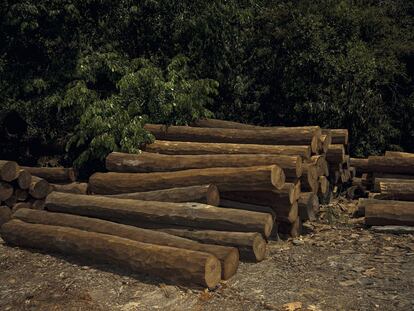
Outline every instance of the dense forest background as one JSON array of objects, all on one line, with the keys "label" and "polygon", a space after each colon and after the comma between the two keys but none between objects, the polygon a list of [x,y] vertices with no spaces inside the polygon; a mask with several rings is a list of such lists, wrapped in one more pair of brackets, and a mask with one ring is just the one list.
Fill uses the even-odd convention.
[{"label": "dense forest background", "polygon": [[319,0],[283,1],[247,0],[243,1],[131,0],[0,0],[0,136],[1,142],[0,157],[17,159],[21,162],[34,162],[47,155],[59,155],[61,164],[98,165],[105,155],[112,150],[135,151],[153,138],[141,128],[146,121],[170,124],[188,124],[200,117],[208,116],[263,125],[318,125],[331,128],[349,128],[352,154],[358,156],[381,153],[386,149],[414,151],[414,2],[403,0],[373,0],[359,1]]}]

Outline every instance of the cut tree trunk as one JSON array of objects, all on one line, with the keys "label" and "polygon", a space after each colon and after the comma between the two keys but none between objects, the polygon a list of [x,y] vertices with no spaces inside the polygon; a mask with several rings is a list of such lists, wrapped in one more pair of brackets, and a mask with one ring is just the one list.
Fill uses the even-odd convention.
[{"label": "cut tree trunk", "polygon": [[332,144],[337,144],[348,145],[348,140],[349,134],[347,129],[322,129],[322,134],[325,134],[330,133],[332,137]]},{"label": "cut tree trunk", "polygon": [[158,139],[165,140],[199,142],[230,143],[276,145],[309,145],[314,153],[318,153],[318,142],[321,135],[321,131],[319,127],[295,128],[287,128],[251,129],[231,129],[209,128],[200,128],[185,126],[166,126],[158,124],[147,124],[143,127],[150,132]]},{"label": "cut tree trunk", "polygon": [[14,190],[12,185],[6,182],[0,181],[0,201],[5,201],[10,198],[13,194],[13,192]]},{"label": "cut tree trunk", "polygon": [[260,129],[264,127],[258,126],[230,121],[215,119],[205,118],[207,119],[200,119],[196,121],[191,125],[195,127],[208,128],[218,128],[237,129]]},{"label": "cut tree trunk", "polygon": [[373,172],[391,173],[394,174],[413,175],[414,173],[414,157],[392,157],[374,156],[369,156],[368,160],[369,165]]},{"label": "cut tree trunk", "polygon": [[384,183],[389,184],[391,183],[396,184],[402,183],[405,184],[409,183],[414,185],[414,179],[408,179],[390,178],[382,178],[378,177],[374,179],[374,186],[373,191],[376,192],[381,192],[380,183]]},{"label": "cut tree trunk", "polygon": [[43,199],[48,195],[49,191],[49,184],[45,179],[37,177],[38,176],[32,176],[31,181],[31,183],[29,189],[29,193],[33,198],[38,199]]},{"label": "cut tree trunk", "polygon": [[401,157],[406,158],[406,157],[410,158],[414,158],[414,153],[401,152],[393,151],[386,151],[385,154],[386,157]]},{"label": "cut tree trunk", "polygon": [[319,176],[318,180],[319,184],[319,190],[320,194],[325,195],[329,190],[329,180],[325,177],[327,176]]},{"label": "cut tree trunk", "polygon": [[115,194],[159,190],[177,187],[184,187],[211,183],[216,185],[220,191],[270,190],[282,188],[285,182],[285,176],[282,169],[278,166],[274,165],[272,166],[262,166],[239,168],[218,168],[196,169],[172,172],[138,173],[116,173],[112,172],[106,173],[96,173],[91,176],[89,180],[90,192],[97,194]]},{"label": "cut tree trunk", "polygon": [[350,158],[350,164],[351,166],[356,168],[356,172],[357,176],[361,176],[364,173],[369,173],[372,171],[369,166],[368,162],[368,158],[362,159],[364,158]]},{"label": "cut tree trunk", "polygon": [[265,258],[266,252],[267,244],[261,235],[257,233],[235,232],[228,232],[208,230],[199,230],[177,229],[157,229],[160,231],[174,235],[198,241],[202,243],[214,244],[228,246],[238,248],[242,259],[249,260],[261,261]]},{"label": "cut tree trunk", "polygon": [[302,173],[302,160],[300,156],[292,156],[268,154],[238,154],[190,155],[167,155],[144,152],[137,154],[130,154],[126,153],[112,152],[106,157],[106,167],[109,171],[131,173],[164,172],[177,171],[191,169],[196,169],[222,167],[242,167],[272,165],[278,165],[283,169],[286,176],[300,177]]},{"label": "cut tree trunk", "polygon": [[32,207],[32,205],[28,202],[19,202],[15,204],[12,209],[12,213],[14,213],[18,210],[24,208],[31,209]]},{"label": "cut tree trunk", "polygon": [[273,219],[271,215],[233,209],[215,207],[198,203],[176,203],[122,199],[85,195],[52,192],[46,199],[46,209],[50,211],[67,213],[130,224],[144,222],[160,224],[167,224],[217,230],[232,231],[236,231],[257,232],[262,233],[266,238],[270,235],[273,225]]},{"label": "cut tree trunk", "polygon": [[328,151],[329,147],[332,143],[332,134],[329,132],[330,133],[322,134],[320,139],[321,145],[320,151],[323,153],[326,153]]},{"label": "cut tree trunk", "polygon": [[144,272],[152,275],[156,275],[166,279],[205,286],[211,288],[215,287],[221,280],[221,265],[217,258],[210,254],[182,249],[139,242],[111,235],[93,232],[89,232],[72,228],[39,224],[31,224],[16,220],[12,220],[2,226],[2,237],[8,244],[77,256],[106,262],[120,266],[126,267],[136,272]]},{"label": "cut tree trunk", "polygon": [[87,231],[108,234],[140,242],[173,247],[202,252],[209,253],[217,257],[220,261],[222,265],[222,275],[223,279],[229,279],[237,271],[239,259],[239,253],[236,248],[213,245],[203,244],[157,231],[139,228],[98,219],[79,216],[61,213],[56,213],[26,209],[19,209],[12,217],[30,223],[41,224],[74,228]]},{"label": "cut tree trunk", "polygon": [[25,190],[29,189],[31,183],[32,177],[30,173],[26,170],[24,169],[20,169],[18,173],[17,179],[17,183],[20,189],[24,189]]},{"label": "cut tree trunk", "polygon": [[387,200],[378,200],[370,199],[365,205],[365,223],[370,226],[389,225],[405,225],[414,226],[414,202],[399,201]]},{"label": "cut tree trunk", "polygon": [[267,213],[272,215],[274,220],[275,218],[276,220],[276,214],[274,210],[270,207],[268,206],[258,205],[247,203],[229,200],[221,200],[220,205],[220,207],[222,207],[238,209],[256,212]]},{"label": "cut tree trunk", "polygon": [[312,164],[316,166],[318,176],[329,176],[329,167],[324,155],[315,155],[310,158],[311,159],[305,160],[303,161],[308,164]]},{"label": "cut tree trunk", "polygon": [[34,176],[42,178],[51,183],[69,183],[75,181],[76,177],[75,176],[75,172],[73,168],[50,167],[21,167],[25,169]]},{"label": "cut tree trunk", "polygon": [[87,194],[88,192],[88,183],[72,182],[73,183],[65,184],[50,184],[49,188],[49,192],[55,191],[58,192],[72,193],[79,194]]},{"label": "cut tree trunk", "polygon": [[280,234],[289,236],[293,238],[300,236],[302,233],[302,222],[299,215],[293,223],[279,222],[278,225],[278,229]]},{"label": "cut tree trunk", "polygon": [[331,144],[325,156],[330,166],[338,164],[342,164],[345,160],[345,150],[343,145],[335,144],[332,145]]},{"label": "cut tree trunk", "polygon": [[7,222],[11,219],[12,212],[10,208],[6,206],[0,206],[0,230],[2,226],[2,225]]},{"label": "cut tree trunk", "polygon": [[218,154],[273,154],[297,156],[298,155],[306,159],[311,156],[311,146],[297,146],[275,145],[242,144],[220,143],[207,143],[189,142],[156,140],[155,142],[146,146],[145,150],[149,152],[174,155],[195,155]]},{"label": "cut tree trunk", "polygon": [[317,194],[319,187],[317,167],[313,164],[309,163],[304,163],[303,166],[303,174],[301,178],[301,185],[302,189],[304,192],[311,191]]},{"label": "cut tree trunk", "polygon": [[310,220],[312,221],[316,219],[315,215],[319,210],[319,201],[317,195],[312,192],[305,192],[300,195],[300,197],[298,201],[298,206],[299,216],[303,222],[304,221]]},{"label": "cut tree trunk", "polygon": [[216,206],[220,205],[220,195],[218,190],[216,186],[212,184],[208,184],[204,185],[200,185],[167,189],[154,191],[143,192],[123,193],[125,194],[108,195],[108,197],[149,201],[174,202],[196,202]]},{"label": "cut tree trunk", "polygon": [[19,167],[16,162],[12,161],[0,160],[0,181],[3,181],[10,182],[16,179],[18,175],[19,169]]},{"label": "cut tree trunk", "polygon": [[405,182],[402,180],[396,183],[394,182],[380,182],[379,185],[380,191],[384,198],[389,200],[408,201],[414,201],[414,180],[410,182]]}]

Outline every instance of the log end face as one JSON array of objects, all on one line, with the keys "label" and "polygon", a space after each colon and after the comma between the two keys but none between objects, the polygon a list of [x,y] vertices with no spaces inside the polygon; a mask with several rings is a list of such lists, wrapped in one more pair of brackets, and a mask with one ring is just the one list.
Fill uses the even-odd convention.
[{"label": "log end face", "polygon": [[207,257],[205,265],[205,283],[204,285],[208,287],[210,289],[214,288],[218,285],[221,280],[221,274],[222,274],[220,261],[214,256],[212,255]]},{"label": "log end face", "polygon": [[207,204],[210,205],[215,206],[219,206],[220,202],[220,196],[219,191],[216,185],[210,184],[207,191]]},{"label": "log end face", "polygon": [[7,182],[10,182],[14,180],[18,177],[19,169],[19,167],[17,163],[13,161],[5,161],[1,167],[0,170],[0,180],[3,180]]},{"label": "log end face", "polygon": [[222,268],[222,278],[223,280],[227,280],[231,278],[232,276],[236,274],[239,264],[239,253],[238,249],[233,247],[229,248],[230,250],[228,255],[225,259]]},{"label": "log end face", "polygon": [[253,252],[255,256],[255,260],[258,262],[263,261],[266,255],[267,244],[265,240],[261,235],[257,234],[254,239],[253,242]]},{"label": "log end face", "polygon": [[303,172],[303,162],[301,157],[299,156],[298,155],[296,162],[296,175],[299,179],[302,176]]},{"label": "log end face", "polygon": [[271,181],[274,186],[278,189],[282,189],[285,184],[286,177],[284,173],[282,168],[276,165],[272,165],[274,166],[271,166]]},{"label": "log end face", "polygon": [[265,218],[264,227],[263,229],[263,233],[264,237],[268,238],[271,234],[273,229],[274,221],[273,216],[270,214],[266,213],[266,215],[264,212]]},{"label": "log end face", "polygon": [[27,170],[23,169],[21,170],[20,170],[18,175],[18,179],[17,181],[20,188],[25,190],[29,188],[31,183],[32,177],[30,173]]}]

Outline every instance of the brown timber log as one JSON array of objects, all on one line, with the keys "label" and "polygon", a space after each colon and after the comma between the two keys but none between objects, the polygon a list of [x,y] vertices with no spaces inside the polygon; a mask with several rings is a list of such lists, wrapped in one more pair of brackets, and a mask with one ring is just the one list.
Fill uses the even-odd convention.
[{"label": "brown timber log", "polygon": [[241,259],[261,261],[265,258],[266,252],[267,244],[261,235],[257,233],[235,232],[228,232],[209,230],[199,230],[177,229],[156,229],[158,230],[170,234],[198,241],[202,243],[214,244],[235,247],[239,249]]},{"label": "brown timber log", "polygon": [[11,218],[12,213],[10,208],[6,206],[0,206],[0,228],[1,230],[2,225],[10,220]]},{"label": "brown timber log", "polygon": [[30,224],[14,219],[2,226],[2,238],[9,244],[22,247],[26,247],[55,252],[98,260],[125,267],[137,272],[144,272],[152,275],[156,275],[166,279],[205,286],[211,288],[215,287],[221,279],[221,265],[217,258],[210,254],[182,249],[139,242],[111,235],[80,230],[72,228],[39,224]]},{"label": "brown timber log", "polygon": [[112,152],[106,157],[106,167],[109,171],[118,172],[138,173],[180,171],[178,170],[224,167],[242,167],[272,165],[278,165],[283,169],[286,176],[300,177],[302,173],[302,160],[300,156],[292,156],[268,154],[233,154],[229,155],[225,154],[205,155],[167,155],[144,152],[137,154],[130,154],[126,153]]},{"label": "brown timber log", "polygon": [[300,196],[298,202],[298,206],[299,216],[303,222],[304,221],[310,220],[312,221],[316,219],[315,215],[319,210],[319,201],[317,195],[312,192],[303,192]]},{"label": "brown timber log", "polygon": [[16,179],[18,175],[19,167],[16,162],[12,161],[0,160],[0,181],[3,181],[10,182]]},{"label": "brown timber log", "polygon": [[67,183],[75,181],[76,177],[75,176],[75,172],[73,168],[50,167],[21,167],[27,170],[31,174],[38,177],[42,178],[51,183]]},{"label": "brown timber log", "polygon": [[410,158],[414,158],[414,153],[401,152],[393,151],[386,151],[385,154],[386,157],[401,157],[406,158],[406,157]]},{"label": "brown timber log", "polygon": [[408,179],[390,178],[384,178],[376,177],[374,180],[374,184],[373,191],[376,192],[381,192],[380,183],[384,183],[389,184],[391,183],[396,184],[402,183],[405,184],[409,183],[414,185],[414,179]]},{"label": "brown timber log", "polygon": [[304,163],[303,166],[303,174],[301,178],[301,186],[303,191],[308,192],[306,191],[311,191],[315,193],[317,193],[319,187],[317,167],[313,164],[309,163]]},{"label": "brown timber log", "polygon": [[350,164],[351,166],[356,168],[356,172],[358,176],[362,175],[364,173],[369,173],[372,171],[369,166],[368,162],[368,158],[350,158]]},{"label": "brown timber log", "polygon": [[159,190],[177,187],[182,187],[206,184],[215,184],[220,191],[266,190],[281,189],[285,182],[285,176],[283,170],[277,165],[271,166],[263,166],[232,168],[217,168],[195,169],[171,172],[139,173],[117,173],[113,172],[105,173],[96,173],[91,176],[89,180],[89,187],[91,192],[97,194],[115,194]]},{"label": "brown timber log", "polygon": [[324,155],[314,155],[309,159],[303,161],[306,163],[315,165],[317,170],[317,175],[320,176],[329,176],[329,167]]},{"label": "brown timber log", "polygon": [[322,153],[326,153],[328,151],[329,147],[332,143],[332,134],[329,132],[330,133],[322,134],[320,139],[321,143],[321,147],[320,150]]},{"label": "brown timber log", "polygon": [[302,233],[302,221],[299,216],[298,216],[295,221],[291,223],[281,222],[278,223],[278,229],[281,234],[289,236],[293,238],[300,236]]},{"label": "brown timber log", "polygon": [[335,144],[331,145],[330,145],[328,150],[325,156],[330,166],[331,165],[342,164],[345,160],[345,150],[343,145]]},{"label": "brown timber log", "polygon": [[5,201],[10,198],[13,194],[13,192],[14,190],[12,185],[6,182],[0,181],[0,201]]},{"label": "brown timber log", "polygon": [[365,223],[368,225],[405,225],[414,226],[414,202],[399,201],[387,200],[380,200],[368,199],[365,205]]},{"label": "brown timber log", "polygon": [[31,183],[32,177],[30,173],[26,170],[24,169],[20,169],[18,173],[17,179],[17,183],[20,189],[26,190],[29,189]]},{"label": "brown timber log", "polygon": [[173,247],[202,252],[209,253],[217,257],[220,261],[222,265],[222,275],[223,279],[229,279],[237,271],[239,259],[239,253],[236,248],[213,245],[203,244],[194,241],[160,232],[116,223],[98,219],[79,216],[61,213],[56,213],[26,209],[19,209],[12,217],[25,222],[32,223],[65,227],[69,227],[87,231],[108,234],[140,242]]},{"label": "brown timber log", "polygon": [[215,206],[218,206],[220,202],[220,195],[218,189],[215,185],[211,184],[201,185],[173,188],[161,190],[144,192],[125,193],[121,194],[112,195],[108,195],[108,197],[149,201],[174,202],[195,202],[202,203]]},{"label": "brown timber log", "polygon": [[83,216],[94,217],[107,220],[130,224],[144,222],[159,224],[167,224],[217,230],[256,232],[262,233],[265,237],[269,236],[272,230],[273,222],[272,216],[265,214],[226,208],[220,208],[199,203],[176,203],[123,199],[95,196],[53,192],[46,198],[46,209],[50,211],[68,213]]},{"label": "brown timber log", "polygon": [[29,193],[33,198],[38,199],[42,199],[46,197],[48,195],[49,191],[49,184],[45,179],[37,177],[38,176],[32,176],[31,181],[31,183],[29,189]]},{"label": "brown timber log", "polygon": [[14,213],[18,210],[24,208],[31,209],[32,207],[32,205],[28,202],[19,202],[15,204],[12,209],[12,213]]},{"label": "brown timber log", "polygon": [[414,157],[393,157],[373,156],[369,156],[368,161],[370,167],[374,172],[391,173],[395,174],[412,175],[414,174]]},{"label": "brown timber log", "polygon": [[32,199],[28,201],[31,205],[31,208],[37,210],[44,210],[45,208],[45,199]]},{"label": "brown timber log", "polygon": [[321,135],[321,130],[318,126],[303,128],[287,128],[251,129],[231,129],[209,128],[201,128],[185,126],[166,126],[158,124],[147,124],[143,127],[153,134],[157,139],[166,140],[181,141],[204,142],[253,144],[274,145],[309,145],[314,153],[318,153],[318,142]]},{"label": "brown timber log", "polygon": [[18,202],[17,197],[15,193],[16,192],[14,192],[11,197],[10,197],[6,200],[4,201],[5,205],[11,208]]},{"label": "brown timber log", "polygon": [[299,180],[297,180],[295,184],[293,185],[295,185],[294,192],[295,201],[297,201],[299,198],[301,193],[302,193],[301,189],[302,191],[301,181]]},{"label": "brown timber log", "polygon": [[270,207],[268,206],[258,205],[247,203],[229,200],[221,200],[220,205],[220,207],[224,207],[238,209],[256,212],[267,213],[272,215],[274,220],[275,218],[276,220],[276,214],[274,210]]},{"label": "brown timber log", "polygon": [[348,145],[348,140],[349,134],[347,129],[322,129],[322,134],[326,134],[330,133],[332,137],[331,142],[332,140],[332,144],[337,144]]},{"label": "brown timber log", "polygon": [[58,192],[72,193],[79,194],[87,194],[88,192],[88,183],[72,182],[73,183],[63,184],[49,184],[49,192],[55,191]]},{"label": "brown timber log", "polygon": [[329,190],[329,180],[325,177],[327,176],[320,176],[318,177],[319,187],[319,191],[322,195],[326,194]]},{"label": "brown timber log", "polygon": [[237,129],[260,129],[264,127],[241,123],[237,122],[223,120],[206,118],[207,119],[200,119],[196,121],[191,125],[195,127],[208,128],[218,128]]},{"label": "brown timber log", "polygon": [[410,182],[405,182],[402,180],[396,183],[394,182],[379,182],[379,186],[381,194],[383,195],[383,199],[391,200],[406,201],[414,201],[414,180]]}]

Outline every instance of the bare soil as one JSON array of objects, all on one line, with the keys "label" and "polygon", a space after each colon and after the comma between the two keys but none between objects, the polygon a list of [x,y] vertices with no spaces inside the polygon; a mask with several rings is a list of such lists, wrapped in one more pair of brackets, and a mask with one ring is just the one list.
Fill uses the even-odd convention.
[{"label": "bare soil", "polygon": [[[141,274],[135,274],[118,267],[98,265],[75,258],[45,254],[34,251],[9,247],[0,239],[0,310],[121,310],[125,311],[144,310],[290,310],[309,310],[414,310],[414,236],[373,233],[362,226],[362,219],[353,219],[348,216],[355,210],[355,203],[343,200],[336,200],[329,205],[323,207],[319,221],[305,224],[308,233],[299,238],[286,241],[270,241],[267,259],[259,263],[241,263],[237,274],[230,280],[221,284],[217,289],[210,291],[198,288],[188,288],[172,284],[166,284],[161,280]],[[295,309],[294,305],[303,307]]]}]

